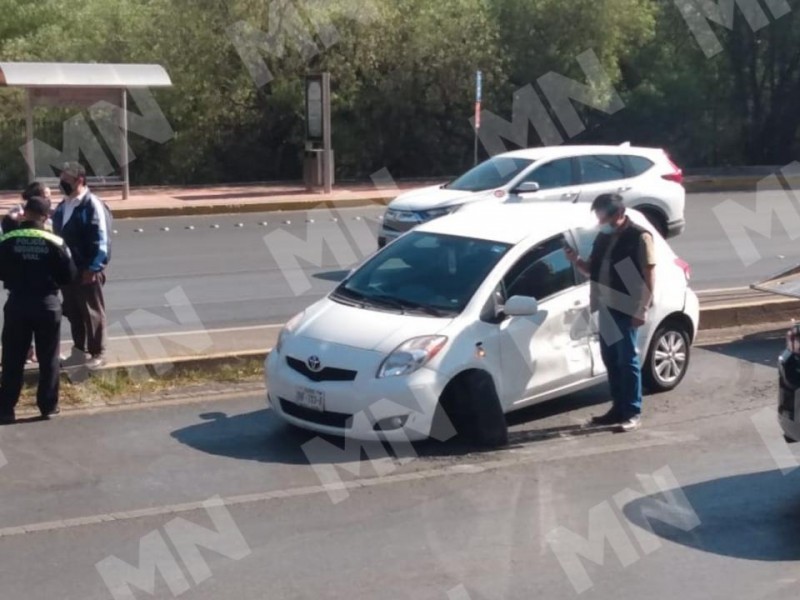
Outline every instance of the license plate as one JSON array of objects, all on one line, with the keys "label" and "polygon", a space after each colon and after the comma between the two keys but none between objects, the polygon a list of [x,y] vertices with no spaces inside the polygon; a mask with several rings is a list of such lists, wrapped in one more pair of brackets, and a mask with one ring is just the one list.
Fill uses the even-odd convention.
[{"label": "license plate", "polygon": [[323,412],[325,403],[325,394],[324,392],[307,388],[297,388],[295,398],[295,403],[307,409]]}]

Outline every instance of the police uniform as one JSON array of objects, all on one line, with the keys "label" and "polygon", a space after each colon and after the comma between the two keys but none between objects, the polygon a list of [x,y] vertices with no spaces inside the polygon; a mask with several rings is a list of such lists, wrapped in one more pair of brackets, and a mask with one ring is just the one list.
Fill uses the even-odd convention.
[{"label": "police uniform", "polygon": [[[58,293],[60,286],[73,282],[78,274],[68,249],[61,238],[45,230],[42,225],[32,221],[23,221],[17,229],[3,235],[0,239],[0,277],[9,293],[4,310],[4,323],[2,333],[2,375],[0,379],[0,424],[14,422],[14,412],[22,387],[24,366],[33,337],[36,346],[39,363],[39,379],[37,395],[37,404],[44,418],[58,412],[60,330],[62,311]],[[37,197],[28,201],[25,208],[32,213],[46,215],[49,210],[49,201]]]}]

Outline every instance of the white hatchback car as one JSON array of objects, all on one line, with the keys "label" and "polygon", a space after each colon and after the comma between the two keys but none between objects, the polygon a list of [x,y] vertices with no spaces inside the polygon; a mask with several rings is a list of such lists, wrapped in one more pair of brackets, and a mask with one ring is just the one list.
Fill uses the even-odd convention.
[{"label": "white hatchback car", "polygon": [[384,216],[377,243],[382,246],[421,223],[453,212],[465,204],[483,200],[530,201],[590,202],[603,193],[620,193],[628,206],[635,208],[645,214],[663,236],[669,238],[679,235],[685,227],[684,209],[685,195],[682,172],[662,149],[634,147],[628,145],[614,146],[563,145],[519,150],[498,155],[480,164],[452,182],[441,186],[432,186],[403,193],[390,203]]},{"label": "white hatchback car", "polygon": [[[563,243],[569,243],[587,257],[597,232],[595,220],[586,205],[538,204],[478,205],[416,228],[365,261],[330,294],[287,322],[266,362],[268,401],[277,415],[292,424],[315,431],[366,440],[399,441],[448,437],[449,423],[479,443],[500,444],[508,440],[504,413],[598,383],[605,377],[595,319],[589,313],[589,284],[566,258]],[[688,285],[689,269],[639,212],[628,211],[634,220],[654,232],[657,263],[653,306],[638,338],[645,385],[653,391],[672,389],[680,382],[688,367],[691,344],[698,327],[699,301]]]}]

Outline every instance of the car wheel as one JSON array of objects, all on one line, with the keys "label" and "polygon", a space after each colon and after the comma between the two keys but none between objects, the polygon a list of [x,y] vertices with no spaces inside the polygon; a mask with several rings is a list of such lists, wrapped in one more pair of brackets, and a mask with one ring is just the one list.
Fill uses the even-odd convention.
[{"label": "car wheel", "polygon": [[[493,381],[488,374],[476,371],[462,374],[447,387],[440,402],[440,408],[431,436],[436,437],[454,427],[457,433],[471,443],[486,447],[501,447],[508,444],[508,428]],[[446,416],[447,422],[442,421]]]},{"label": "car wheel", "polygon": [[642,208],[641,211],[648,220],[659,233],[662,237],[666,238],[668,234],[668,228],[666,218],[658,211],[654,209],[650,209]]},{"label": "car wheel", "polygon": [[644,385],[650,392],[660,392],[672,390],[681,382],[688,368],[690,356],[690,336],[684,325],[677,321],[667,321],[660,326],[653,337],[642,372]]}]

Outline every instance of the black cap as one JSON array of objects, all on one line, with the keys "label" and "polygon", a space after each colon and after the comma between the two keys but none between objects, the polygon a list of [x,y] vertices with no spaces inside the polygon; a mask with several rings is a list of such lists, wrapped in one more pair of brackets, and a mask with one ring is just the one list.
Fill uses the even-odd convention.
[{"label": "black cap", "polygon": [[46,217],[50,215],[51,204],[50,200],[44,197],[34,196],[27,200],[24,207],[25,212],[26,212]]}]

